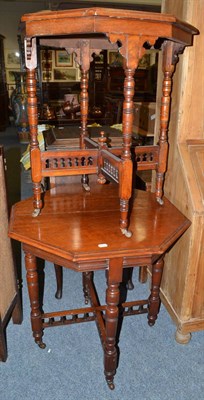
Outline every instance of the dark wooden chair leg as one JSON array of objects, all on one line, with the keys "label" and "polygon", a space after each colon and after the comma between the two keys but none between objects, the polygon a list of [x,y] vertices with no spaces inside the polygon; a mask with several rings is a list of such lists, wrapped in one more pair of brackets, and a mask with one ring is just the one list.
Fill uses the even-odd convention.
[{"label": "dark wooden chair leg", "polygon": [[0,361],[1,361],[5,362],[7,358],[7,350],[6,337],[6,333],[2,323],[1,316],[0,318]]},{"label": "dark wooden chair leg", "polygon": [[54,265],[56,278],[57,288],[55,295],[55,296],[57,299],[61,299],[62,297],[63,278],[63,275],[62,266],[55,264]]}]

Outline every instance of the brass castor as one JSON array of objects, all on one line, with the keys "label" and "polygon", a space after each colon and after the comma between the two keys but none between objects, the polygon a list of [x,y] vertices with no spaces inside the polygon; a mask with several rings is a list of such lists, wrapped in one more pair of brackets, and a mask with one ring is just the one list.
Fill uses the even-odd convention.
[{"label": "brass castor", "polygon": [[148,321],[148,325],[151,327],[155,325],[155,319],[154,321],[149,319]]},{"label": "brass castor", "polygon": [[162,205],[164,204],[164,201],[159,197],[156,198],[156,199],[159,204]]},{"label": "brass castor", "polygon": [[110,390],[114,390],[115,388],[115,386],[112,380],[111,382],[107,382],[108,386]]},{"label": "brass castor", "polygon": [[121,228],[122,235],[123,233],[127,238],[131,238],[132,236],[132,232],[127,230],[125,227],[125,229]]},{"label": "brass castor", "polygon": [[34,209],[32,215],[33,217],[37,217],[40,213],[41,210],[39,209]]},{"label": "brass castor", "polygon": [[38,345],[41,349],[45,349],[46,348],[46,344],[42,342],[37,343]]},{"label": "brass castor", "polygon": [[85,191],[90,192],[90,187],[87,183],[83,183],[82,186]]}]

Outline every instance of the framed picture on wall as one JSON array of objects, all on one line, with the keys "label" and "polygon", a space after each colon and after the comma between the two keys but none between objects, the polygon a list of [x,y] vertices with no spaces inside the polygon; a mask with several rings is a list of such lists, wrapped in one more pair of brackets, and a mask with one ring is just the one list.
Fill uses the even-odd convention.
[{"label": "framed picture on wall", "polygon": [[6,50],[5,53],[5,66],[8,68],[16,68],[20,67],[20,55],[18,51],[16,50]]},{"label": "framed picture on wall", "polygon": [[52,57],[53,51],[51,50],[45,49],[47,50],[41,50],[40,55],[41,53],[41,61],[47,62],[51,62],[52,61]]},{"label": "framed picture on wall", "polygon": [[149,68],[150,64],[150,54],[145,54],[139,61],[138,68],[141,69],[145,69]]},{"label": "framed picture on wall", "polygon": [[42,65],[41,63],[42,67],[42,70],[51,70],[52,68],[52,61],[42,61]]},{"label": "framed picture on wall", "polygon": [[96,54],[94,58],[95,62],[95,64],[103,64],[104,62],[104,55],[100,53],[101,54]]},{"label": "framed picture on wall", "polygon": [[12,84],[16,85],[15,84],[15,72],[20,72],[19,69],[13,70],[15,69],[6,69],[6,77],[7,83]]},{"label": "framed picture on wall", "polygon": [[56,67],[73,66],[73,56],[72,54],[68,54],[66,50],[56,50],[55,55],[55,63]]},{"label": "framed picture on wall", "polygon": [[81,72],[80,68],[77,68],[77,76],[76,80],[79,81],[81,81]]},{"label": "framed picture on wall", "polygon": [[108,52],[108,64],[112,67],[122,67],[123,65],[123,58],[119,52],[118,51],[110,50]]},{"label": "framed picture on wall", "polygon": [[54,81],[76,81],[77,79],[77,69],[75,68],[58,68],[53,70],[53,77]]},{"label": "framed picture on wall", "polygon": [[43,71],[42,74],[42,80],[47,82],[52,80],[52,72],[50,71]]}]

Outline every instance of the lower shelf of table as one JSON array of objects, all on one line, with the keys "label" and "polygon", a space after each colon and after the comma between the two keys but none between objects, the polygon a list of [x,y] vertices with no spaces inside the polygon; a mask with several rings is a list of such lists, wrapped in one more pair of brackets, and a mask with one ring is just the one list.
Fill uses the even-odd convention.
[{"label": "lower shelf of table", "polygon": [[[42,315],[43,329],[56,326],[61,326],[92,321],[96,321],[100,336],[103,344],[105,340],[105,317],[106,305],[100,305],[100,304],[94,283],[93,281],[88,281],[88,290],[89,296],[88,296],[91,306],[82,308],[44,313]],[[124,302],[119,305],[120,313],[120,318],[128,316],[148,313],[148,306],[149,302],[148,298],[143,300],[139,300]]]}]

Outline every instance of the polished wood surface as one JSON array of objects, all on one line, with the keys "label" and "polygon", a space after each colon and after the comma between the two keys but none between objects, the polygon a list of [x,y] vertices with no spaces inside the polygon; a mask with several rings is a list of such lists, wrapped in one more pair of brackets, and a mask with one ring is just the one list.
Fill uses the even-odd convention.
[{"label": "polished wood surface", "polygon": [[[37,219],[33,218],[29,212],[32,199],[25,200],[15,205],[12,212],[10,226],[10,236],[27,244],[57,255],[73,262],[73,268],[82,269],[82,264],[77,265],[78,261],[94,260],[125,256],[128,264],[128,256],[139,256],[144,254],[151,256],[161,254],[182,234],[189,224],[185,217],[166,199],[164,208],[155,201],[154,194],[140,191],[136,191],[134,205],[131,212],[131,227],[133,235],[130,241],[118,232],[119,201],[117,185],[111,184],[102,186],[93,183],[90,192],[84,192],[80,185],[62,186],[57,187],[45,193],[45,204],[41,214]],[[99,244],[107,244],[102,249]]]},{"label": "polished wood surface", "polygon": [[[147,313],[149,325],[154,325],[159,311],[160,302],[159,293],[164,263],[163,258],[166,252],[185,231],[189,226],[189,221],[165,198],[163,207],[156,202],[154,194],[149,192],[137,191],[131,209],[131,227],[133,234],[131,239],[127,238],[119,233],[117,227],[120,210],[118,196],[118,188],[116,184],[100,185],[92,181],[91,192],[85,192],[79,184],[63,186],[58,186],[45,193],[45,205],[39,218],[33,218],[30,213],[31,199],[24,200],[13,206],[10,221],[9,236],[23,243],[27,276],[27,281],[31,307],[31,320],[33,335],[37,344],[41,347],[46,347],[42,340],[44,328],[95,320],[99,330],[104,352],[104,365],[106,380],[111,390],[115,387],[113,381],[117,366],[116,335],[119,316],[119,307],[123,309],[122,317]],[[39,282],[39,270],[37,266],[37,257],[50,261],[57,265],[83,273],[83,287],[86,305],[89,300],[91,306],[79,309],[43,313],[41,309]],[[123,280],[123,269],[128,267],[147,266],[151,267],[152,277],[150,294],[148,298],[120,304],[120,284]],[[106,295],[106,305],[100,305],[93,280],[93,271],[102,270],[106,271],[107,286]]]},{"label": "polished wood surface", "polygon": [[[172,13],[180,19],[185,18],[199,29],[199,35],[195,36],[193,47],[187,49],[182,56],[182,62],[178,63],[174,77],[174,83],[169,130],[169,138],[170,148],[168,162],[168,170],[166,176],[166,183],[164,187],[165,194],[171,202],[191,220],[192,225],[186,234],[169,253],[165,260],[165,269],[162,284],[162,301],[168,310],[175,324],[176,330],[176,340],[180,343],[188,343],[192,333],[204,329],[204,289],[203,246],[204,242],[203,231],[204,206],[203,199],[203,152],[204,126],[203,91],[204,85],[203,62],[203,54],[201,50],[204,38],[204,28],[202,16],[204,12],[204,2],[179,1],[163,0],[163,11]],[[159,118],[156,118],[156,132],[158,132]],[[159,71],[159,82],[162,86],[162,75]],[[158,108],[159,104],[160,93],[158,90]],[[155,140],[159,139],[156,134]],[[177,264],[174,263],[177,258]],[[193,339],[196,340],[196,334]]]}]

